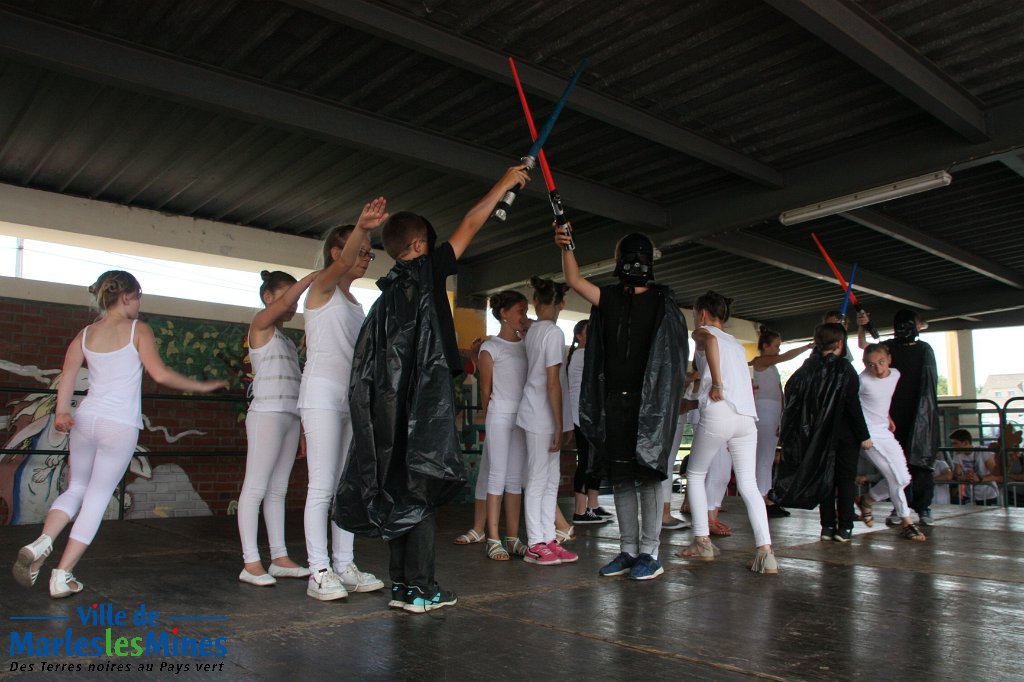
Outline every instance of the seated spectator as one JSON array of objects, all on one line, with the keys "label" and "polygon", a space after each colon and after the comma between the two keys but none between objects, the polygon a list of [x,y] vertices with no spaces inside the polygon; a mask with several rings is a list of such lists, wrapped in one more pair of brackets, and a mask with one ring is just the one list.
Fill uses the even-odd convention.
[{"label": "seated spectator", "polygon": [[948,483],[953,480],[953,471],[943,456],[938,456],[934,465],[933,478],[936,484],[933,500],[933,504],[951,504],[951,485]]},{"label": "seated spectator", "polygon": [[975,504],[989,506],[998,504],[998,490],[996,482],[1000,480],[996,453],[988,450],[977,450],[972,447],[972,438],[969,432],[964,429],[957,429],[949,435],[952,446],[957,449],[954,454],[953,478],[967,486],[963,500],[974,500]]}]

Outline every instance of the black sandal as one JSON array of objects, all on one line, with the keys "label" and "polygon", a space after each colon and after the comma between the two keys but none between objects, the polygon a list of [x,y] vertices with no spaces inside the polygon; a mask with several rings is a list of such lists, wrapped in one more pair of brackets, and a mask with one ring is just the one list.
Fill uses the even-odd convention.
[{"label": "black sandal", "polygon": [[914,523],[903,526],[900,532],[902,536],[906,539],[914,541],[923,541],[927,539],[927,537]]}]

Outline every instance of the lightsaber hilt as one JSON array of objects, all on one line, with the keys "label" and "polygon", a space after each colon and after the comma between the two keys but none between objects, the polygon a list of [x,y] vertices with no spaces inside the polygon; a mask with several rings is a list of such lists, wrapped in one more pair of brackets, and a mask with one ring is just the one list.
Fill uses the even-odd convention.
[{"label": "lightsaber hilt", "polygon": [[[498,203],[492,215],[500,221],[505,222],[507,219],[509,211],[516,198],[522,186],[517,185],[509,189]],[[532,156],[523,156],[520,160],[527,170],[532,170],[536,164],[536,159]]]},{"label": "lightsaber hilt", "polygon": [[[870,321],[864,325],[864,329],[870,334],[872,338],[876,340],[880,338],[879,334],[871,322]],[[855,309],[858,314],[867,314],[865,309],[859,305],[855,305]]]},{"label": "lightsaber hilt", "polygon": [[549,197],[553,212],[556,224],[560,227],[565,235],[569,237],[570,241],[563,248],[567,251],[575,251],[575,245],[572,239],[572,226],[564,211],[560,195],[555,188],[549,193]]}]

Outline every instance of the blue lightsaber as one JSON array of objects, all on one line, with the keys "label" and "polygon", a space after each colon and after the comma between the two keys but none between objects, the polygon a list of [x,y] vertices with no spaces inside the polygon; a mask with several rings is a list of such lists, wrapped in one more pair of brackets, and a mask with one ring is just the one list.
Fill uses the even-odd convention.
[{"label": "blue lightsaber", "polygon": [[852,267],[850,276],[848,281],[847,288],[843,303],[841,308],[840,315],[841,319],[845,317],[846,311],[850,302],[855,274],[857,269],[857,265],[855,262]]},{"label": "blue lightsaber", "polygon": [[[528,170],[532,170],[535,166],[538,155],[550,134],[571,93],[575,87],[581,75],[588,64],[588,59],[584,58],[580,63],[561,96],[528,152],[521,160]],[[507,191],[495,209],[493,216],[501,221],[505,221],[520,189],[518,185]]]}]

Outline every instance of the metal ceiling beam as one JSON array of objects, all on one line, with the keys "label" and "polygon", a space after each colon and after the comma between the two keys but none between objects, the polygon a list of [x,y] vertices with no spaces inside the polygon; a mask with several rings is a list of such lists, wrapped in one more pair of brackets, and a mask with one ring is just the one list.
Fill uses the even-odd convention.
[{"label": "metal ceiling beam", "polygon": [[[374,152],[381,155],[398,158],[491,183],[512,160],[501,154],[430,132],[377,118],[362,112],[216,70],[133,47],[109,39],[59,26],[0,9],[0,53],[86,78],[223,111],[249,119]],[[597,183],[556,171],[562,193],[593,214],[658,230],[666,224],[666,210],[658,204]],[[546,198],[543,182],[534,181],[526,193]]]},{"label": "metal ceiling beam", "polygon": [[[920,311],[922,317],[928,324],[926,331],[942,331],[959,329],[1004,326],[1021,323],[1014,321],[1024,316],[1024,301],[1018,291],[1004,288],[997,288],[944,297],[938,310]],[[820,314],[805,314],[762,321],[770,328],[780,332],[787,342],[809,338],[816,324],[822,322]],[[874,324],[884,336],[891,335],[891,322],[896,311],[906,306],[891,301],[874,302],[868,309]],[[851,322],[852,339],[856,333],[856,325]]]},{"label": "metal ceiling beam", "polygon": [[1002,157],[1000,161],[1008,168],[1012,170],[1024,178],[1024,155],[1018,154]]},{"label": "metal ceiling beam", "polygon": [[973,142],[981,142],[989,137],[985,113],[979,101],[913,47],[858,5],[850,0],[765,0],[768,4],[798,24],[918,105],[931,115]]},{"label": "metal ceiling beam", "polygon": [[[746,233],[731,234],[697,240],[702,245],[823,281],[837,284],[837,301],[841,296],[842,291],[824,260],[818,253],[793,247],[787,244]],[[932,310],[939,307],[939,299],[926,291],[901,281],[858,268],[855,290],[867,292],[912,307]],[[850,272],[850,265],[836,261],[841,272]]]},{"label": "metal ceiling beam", "polygon": [[1012,270],[981,256],[926,233],[874,209],[859,209],[854,211],[839,214],[849,220],[943,259],[966,268],[994,280],[1018,289],[1024,289],[1024,277]]},{"label": "metal ceiling beam", "polygon": [[[1024,99],[993,108],[989,113],[994,133],[992,141],[972,144],[947,129],[922,129],[795,168],[787,172],[787,183],[784,189],[739,188],[707,193],[699,198],[669,207],[668,229],[653,236],[658,246],[665,248],[775,220],[781,212],[832,197],[945,168],[973,167],[1002,160],[1010,149],[1024,148]],[[483,286],[471,292],[498,291],[507,282],[517,282],[523,272],[512,263],[499,260],[497,265],[489,261],[468,264],[459,271],[467,286]],[[578,234],[576,256],[582,267],[607,259],[616,240],[631,230],[627,227]],[[550,258],[551,243],[546,239],[541,243],[524,247],[515,255],[520,263]]]},{"label": "metal ceiling beam", "polygon": [[[513,97],[506,55],[412,17],[363,0],[285,0],[293,5],[404,46],[408,46],[446,62],[510,85],[509,96]],[[566,106],[572,109],[666,147],[683,153],[767,187],[776,188],[783,186],[783,175],[771,166],[626,104],[579,85]],[[516,66],[526,89],[556,101],[564,88],[568,74],[556,76],[522,61]]]}]

